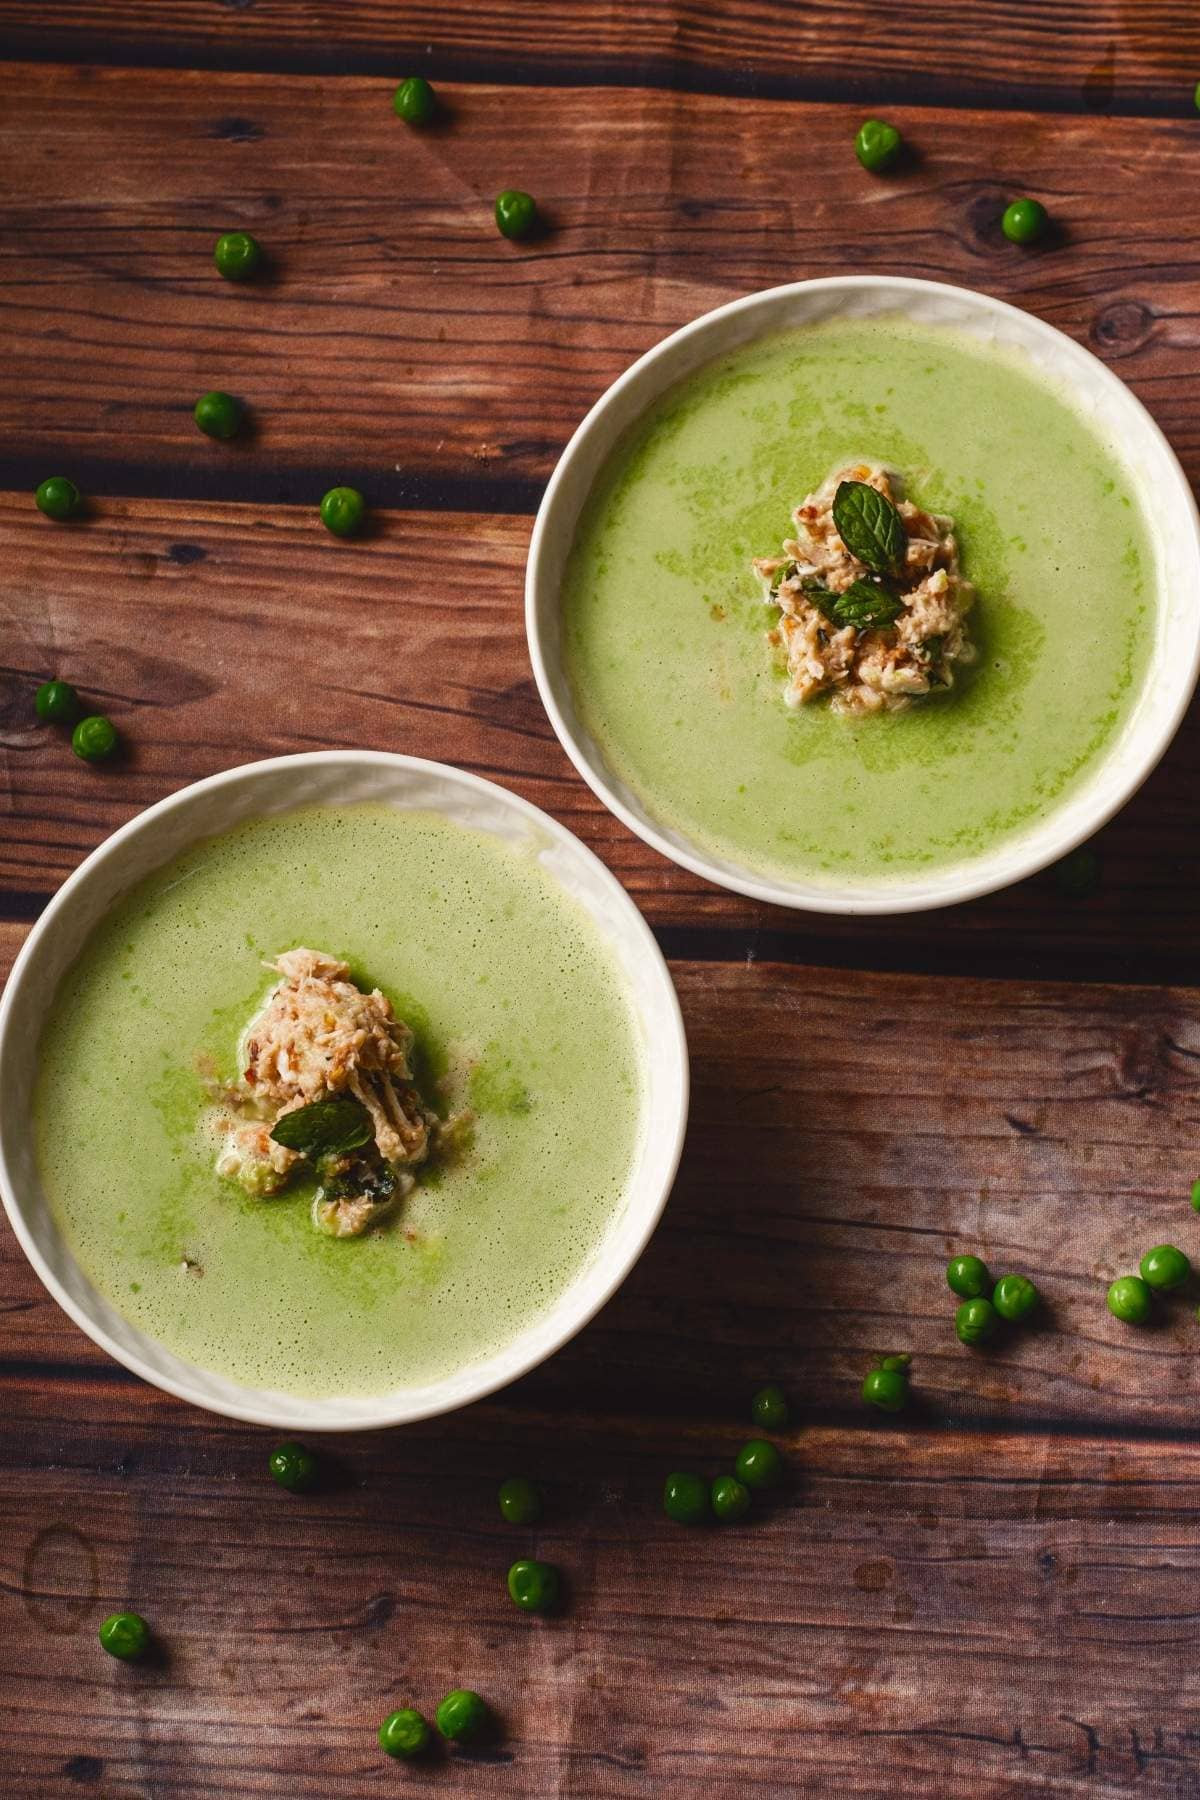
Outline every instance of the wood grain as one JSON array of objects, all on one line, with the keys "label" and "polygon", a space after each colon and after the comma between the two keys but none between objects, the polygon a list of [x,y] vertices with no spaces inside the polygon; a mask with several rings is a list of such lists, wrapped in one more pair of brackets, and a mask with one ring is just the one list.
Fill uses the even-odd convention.
[{"label": "wood grain", "polygon": [[[395,1783],[446,1793],[562,1800],[663,1800],[663,1796],[823,1794],[978,1800],[1027,1796],[1193,1796],[1200,1785],[1200,1689],[1193,1668],[1198,1448],[1077,1441],[802,1427],[786,1437],[790,1485],[743,1527],[688,1532],[661,1517],[657,1495],[672,1465],[720,1469],[741,1441],[737,1419],[649,1426],[575,1407],[531,1419],[493,1403],[435,1425],[329,1445],[327,1491],[297,1500],[272,1488],[265,1474],[266,1434],[203,1420],[143,1388],[120,1396],[120,1409],[80,1392],[67,1429],[47,1417],[35,1388],[11,1385],[0,1463],[0,1677],[11,1705],[4,1746],[9,1791],[50,1800],[86,1792],[121,1800],[237,1800],[272,1793],[298,1800],[359,1800]],[[476,1685],[502,1716],[503,1738],[476,1756],[435,1757],[427,1773],[383,1768],[373,1730],[395,1704],[433,1705],[454,1684]],[[560,1563],[570,1588],[565,1616],[545,1622],[516,1615],[502,1588],[508,1562],[529,1551]],[[136,1606],[152,1621],[165,1651],[159,1664],[127,1668],[106,1662],[93,1637],[99,1618],[116,1606]],[[494,1486],[514,1467],[547,1479],[547,1519],[533,1534],[500,1523]]]},{"label": "wood grain", "polygon": [[968,16],[945,0],[829,0],[803,8],[784,0],[574,0],[549,10],[542,0],[491,0],[469,7],[408,0],[402,9],[386,0],[127,0],[117,9],[100,0],[61,0],[49,15],[20,0],[0,0],[0,43],[9,55],[209,67],[403,75],[421,70],[435,77],[661,85],[728,92],[929,104],[939,94],[987,106],[1039,104],[1091,112],[1188,111],[1196,76],[1197,36],[1194,13],[1182,0],[1099,0],[1084,9],[1068,0],[976,0]]},{"label": "wood grain", "polygon": [[[335,543],[307,509],[105,500],[82,525],[58,528],[39,517],[27,495],[0,496],[0,551],[5,565],[0,671],[0,916],[28,917],[101,838],[140,809],[190,780],[254,757],[340,745],[407,751],[461,763],[516,789],[573,828],[610,864],[678,956],[786,959],[961,973],[1049,974],[1200,983],[1193,919],[1200,864],[1191,797],[1200,777],[1200,718],[1194,715],[1146,788],[1101,836],[1105,877],[1095,897],[1069,903],[1048,876],[970,906],[894,920],[828,920],[767,907],[727,894],[668,862],[621,826],[578,780],[554,738],[532,682],[523,635],[521,599],[527,520],[441,513],[384,513],[366,542]],[[30,704],[36,683],[55,674],[71,679],[118,723],[129,749],[123,762],[101,769],[78,764],[59,733],[37,725]]]},{"label": "wood grain", "polygon": [[[1200,1009],[1194,992],[919,979],[774,966],[674,964],[693,1060],[694,1105],[683,1169],[665,1218],[639,1267],[592,1327],[519,1389],[527,1405],[557,1409],[573,1402],[668,1418],[737,1412],[767,1374],[804,1393],[813,1418],[857,1419],[861,1381],[874,1355],[898,1348],[913,1352],[918,1417],[924,1424],[1188,1434],[1200,1395],[1200,1336],[1193,1296],[1163,1306],[1154,1329],[1132,1330],[1107,1314],[1104,1289],[1154,1242],[1173,1241],[1200,1257],[1200,1221],[1188,1205],[1200,1111]],[[967,1249],[983,1255],[995,1273],[1025,1271],[1041,1285],[1047,1305],[1036,1329],[1009,1333],[986,1354],[966,1351],[953,1335],[954,1300],[943,1280],[947,1256]],[[11,1366],[104,1369],[103,1357],[59,1315],[6,1233],[0,1257],[3,1356]]]},{"label": "wood grain", "polygon": [[[329,1443],[323,1492],[293,1501],[264,1479],[268,1435],[188,1410],[111,1364],[46,1296],[7,1230],[0,1231],[0,1790],[24,1800],[365,1800],[388,1786],[544,1800],[853,1796],[855,1800],[1200,1797],[1200,1682],[1194,1673],[1197,1488],[1195,1296],[1136,1333],[1106,1314],[1103,1286],[1153,1241],[1191,1243],[1200,1074],[1196,717],[1141,795],[1105,833],[1102,889],[1073,907],[1044,879],[948,915],[867,924],[792,917],[722,894],[667,864],[617,825],[573,776],[536,700],[523,645],[519,596],[529,514],[562,444],[588,405],[636,354],[704,307],[776,281],[855,268],[959,280],[1027,306],[1091,347],[1133,383],[1199,478],[1200,263],[1190,228],[1200,36],[1182,0],[982,0],[967,10],[936,0],[574,0],[568,5],[362,0],[63,0],[50,11],[0,0],[0,92],[0,485],[0,595],[0,977],[47,894],[112,827],[183,782],[253,756],[341,743],[420,751],[487,772],[563,818],[616,869],[671,951],[695,1058],[693,1123],[678,1186],[650,1249],[612,1304],[561,1355],[493,1402],[411,1430]],[[771,1377],[800,1399],[786,1490],[746,1528],[688,1534],[662,1519],[657,1496],[671,1466],[720,1471],[747,1433],[746,1394]],[[498,1743],[419,1773],[382,1766],[373,1729],[395,1703],[424,1707],[460,1681],[480,1687],[504,1718]],[[975,1354],[955,1342],[944,1258],[961,1247],[1038,1278],[1048,1302],[1039,1324]],[[87,770],[29,712],[35,683],[67,674],[123,728],[127,758]],[[571,1603],[553,1623],[516,1616],[501,1586],[511,1557],[536,1551],[563,1564]],[[916,1400],[900,1421],[865,1415],[857,1391],[871,1355],[910,1347]],[[866,178],[849,148],[863,110],[894,115],[915,154],[889,181]],[[140,1670],[107,1662],[93,1632],[114,1605],[145,1610],[164,1652]],[[238,291],[211,271],[211,239],[234,224],[257,231],[273,258],[268,279]],[[310,509],[334,479],[356,480],[377,508],[367,541],[332,543]],[[255,427],[246,444],[217,448],[194,433],[190,403],[214,384],[242,394]],[[440,81],[450,116],[431,134],[407,133],[389,111],[393,80],[421,66]],[[547,1480],[548,1518],[533,1537],[500,1525],[493,1487],[516,1467]],[[552,230],[524,249],[494,235],[490,197],[511,182],[538,194]],[[59,531],[34,515],[27,488],[62,467],[94,497],[88,520]],[[1048,202],[1059,236],[1033,255],[1002,242],[998,211],[1019,190]]]},{"label": "wood grain", "polygon": [[[680,323],[729,298],[794,277],[876,270],[965,282],[1023,305],[1092,347],[1129,381],[1171,435],[1191,474],[1200,476],[1200,426],[1192,399],[1200,324],[1200,259],[1178,202],[1193,179],[1199,123],[997,115],[983,131],[975,114],[938,109],[898,116],[920,159],[889,180],[867,177],[849,147],[858,115],[850,109],[619,90],[454,89],[452,123],[422,136],[395,121],[385,83],[35,66],[11,73],[0,119],[0,329],[10,347],[0,402],[1,479],[22,486],[61,465],[94,491],[314,503],[335,479],[357,479],[376,503],[530,510],[565,440],[596,397],[630,361]],[[236,224],[256,231],[276,262],[273,279],[240,287],[220,281],[209,260],[215,234]],[[554,227],[541,243],[520,247],[500,240],[489,217],[493,195],[505,183],[534,191]],[[1059,222],[1062,241],[1033,253],[1005,243],[997,222],[1007,198],[1025,190],[1043,197]],[[251,408],[252,440],[224,447],[202,438],[189,415],[196,395],[225,386]],[[29,147],[47,116],[56,122],[31,181]]]}]

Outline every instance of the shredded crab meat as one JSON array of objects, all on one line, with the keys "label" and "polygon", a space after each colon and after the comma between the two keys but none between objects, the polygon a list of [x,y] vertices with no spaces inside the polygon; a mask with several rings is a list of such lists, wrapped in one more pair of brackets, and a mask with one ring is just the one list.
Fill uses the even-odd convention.
[{"label": "shredded crab meat", "polygon": [[298,947],[265,964],[280,978],[242,1037],[239,1081],[220,1096],[218,1174],[237,1180],[249,1193],[262,1198],[281,1191],[301,1157],[272,1138],[271,1131],[283,1115],[320,1099],[348,1095],[363,1105],[371,1121],[373,1141],[324,1172],[327,1181],[336,1176],[332,1190],[319,1189],[314,1205],[314,1225],[333,1236],[358,1235],[413,1189],[411,1169],[427,1159],[437,1118],[424,1105],[413,1081],[409,1060],[415,1036],[378,989],[366,993],[351,980],[349,965],[320,951]]},{"label": "shredded crab meat", "polygon": [[[754,559],[754,569],[764,583],[764,601],[780,610],[778,624],[768,637],[786,661],[785,701],[795,708],[823,693],[831,692],[831,710],[852,716],[901,709],[933,689],[953,687],[955,667],[974,661],[975,649],[967,633],[966,618],[974,599],[974,588],[961,576],[953,518],[928,512],[895,495],[892,476],[880,466],[860,463],[836,471],[794,511],[797,536],[784,542],[781,556]],[[908,536],[904,567],[894,586],[903,610],[887,627],[836,626],[815,604],[810,592],[821,586],[838,596],[870,573],[843,544],[832,518],[833,497],[842,481],[866,482],[895,504]]]}]

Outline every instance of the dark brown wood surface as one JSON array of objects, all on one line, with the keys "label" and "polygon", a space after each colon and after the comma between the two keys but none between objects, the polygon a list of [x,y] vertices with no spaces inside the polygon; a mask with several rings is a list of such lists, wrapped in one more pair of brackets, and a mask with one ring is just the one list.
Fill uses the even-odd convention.
[{"label": "dark brown wood surface", "polygon": [[[557,1800],[715,1796],[1200,1796],[1200,1682],[1193,1672],[1200,1519],[1195,1296],[1140,1334],[1106,1314],[1103,1287],[1155,1240],[1200,1247],[1186,1193],[1200,1166],[1200,982],[1195,945],[1200,728],[1193,716],[1145,790],[1103,834],[1100,891],[1070,904],[1049,876],[941,916],[861,923],[784,914],[714,890],[645,849],[576,780],[538,705],[521,636],[523,554],[541,485],[580,414],[634,355],[710,304],[792,276],[871,268],[966,282],[1024,305],[1090,346],[1130,381],[1200,477],[1197,20],[1179,1],[797,7],[774,0],[405,5],[287,0],[67,0],[51,10],[0,0],[0,671],[0,972],[51,891],[110,829],[184,782],[254,756],[357,743],[455,760],[509,784],[571,825],[625,881],[671,956],[694,1052],[694,1117],[676,1194],[643,1263],[592,1326],[539,1372],[458,1418],[330,1445],[327,1490],[293,1501],[264,1479],[269,1434],[207,1418],[137,1383],[68,1324],[6,1233],[0,1239],[0,1791],[28,1800],[211,1800],[215,1795],[353,1800],[391,1788]],[[747,1393],[774,1377],[797,1397],[786,1491],[751,1527],[691,1534],[662,1519],[657,1492],[669,1467],[720,1468],[744,1436]],[[385,1766],[372,1737],[382,1713],[463,1681],[489,1693],[505,1724],[491,1750],[419,1773]],[[1040,1325],[984,1355],[957,1345],[941,1267],[956,1247],[1039,1277],[1048,1302]],[[52,672],[76,679],[119,723],[131,752],[118,766],[88,770],[31,718],[31,688]],[[502,1591],[506,1563],[534,1543],[568,1572],[570,1607],[552,1624],[516,1616]],[[856,1394],[870,1356],[898,1346],[914,1352],[916,1404],[900,1422],[864,1416]],[[166,1648],[149,1669],[110,1665],[93,1641],[97,1619],[117,1604],[144,1609]],[[868,180],[847,147],[863,109],[896,117],[918,154],[888,182]],[[237,291],[210,272],[210,239],[238,223],[270,245],[271,278]],[[187,411],[209,385],[242,393],[256,430],[231,450],[198,439]],[[391,117],[391,79],[420,66],[442,80],[450,116],[424,137]],[[525,249],[494,236],[489,200],[509,180],[537,191],[553,230]],[[311,509],[334,479],[358,480],[377,509],[363,542],[333,543]],[[492,1490],[513,1467],[545,1477],[551,1506],[532,1540],[500,1524]],[[1052,245],[1024,254],[999,238],[996,214],[1013,191],[1040,193],[1061,225]],[[89,490],[88,519],[57,530],[32,511],[28,488],[60,466]]]},{"label": "dark brown wood surface", "polygon": [[62,0],[49,11],[22,0],[0,0],[0,41],[10,54],[126,65],[285,69],[341,75],[366,72],[396,79],[414,71],[446,79],[558,82],[568,86],[633,85],[876,102],[885,97],[923,106],[959,94],[977,108],[1038,103],[1060,110],[1187,116],[1197,75],[1198,23],[1188,0],[1098,0],[1084,8],[1071,0],[972,0],[969,11],[945,0],[676,0],[488,0],[469,6],[387,0],[121,0]]}]

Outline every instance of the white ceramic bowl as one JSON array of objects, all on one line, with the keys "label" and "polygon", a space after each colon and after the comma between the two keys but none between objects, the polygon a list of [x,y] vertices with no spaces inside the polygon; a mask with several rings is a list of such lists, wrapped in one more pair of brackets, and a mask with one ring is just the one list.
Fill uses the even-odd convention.
[{"label": "white ceramic bowl", "polygon": [[[236,1418],[296,1431],[365,1429],[411,1421],[457,1408],[505,1385],[547,1358],[582,1327],[612,1295],[642,1252],[666,1203],[682,1147],[689,1101],[687,1048],[677,997],[663,957],[642,918],[615,878],[572,834],[538,809],[496,785],[442,764],[387,753],[341,751],[307,754],[248,764],[200,781],[148,809],[98,847],[64,884],[37,922],[17,959],[0,1006],[0,1189],[13,1229],[35,1270],[54,1298],[95,1342],[144,1379],[187,1401]],[[111,904],[139,880],[195,843],[244,821],[312,805],[338,806],[367,801],[438,814],[534,853],[546,872],[583,907],[603,935],[626,979],[641,1041],[644,1100],[638,1149],[624,1203],[594,1256],[554,1304],[500,1352],[431,1384],[381,1394],[311,1399],[246,1386],[187,1362],[132,1325],[88,1280],[57,1229],[40,1186],[30,1124],[36,1046],[58,982]]]},{"label": "white ceramic bowl", "polygon": [[[526,579],[526,628],[537,687],[561,744],[591,789],[626,825],[666,857],[724,887],[788,907],[831,913],[895,913],[932,908],[966,900],[1013,883],[1052,863],[1094,833],[1138,788],[1166,750],[1191,699],[1200,666],[1200,523],[1190,487],[1164,435],[1123,382],[1091,354],[1049,325],[1007,304],[963,288],[900,277],[851,276],[801,282],[750,295],[714,310],[672,334],[631,366],[598,401],[568,443],[546,490],[532,536]],[[562,651],[561,587],[580,512],[616,440],[670,387],[719,357],[771,333],[838,317],[897,317],[979,338],[1021,353],[1031,369],[1067,395],[1121,453],[1148,522],[1155,554],[1159,602],[1155,643],[1143,687],[1124,728],[1087,781],[1028,829],[982,855],[926,873],[872,880],[791,881],[764,874],[749,863],[720,858],[656,816],[611,769],[576,712]]]}]

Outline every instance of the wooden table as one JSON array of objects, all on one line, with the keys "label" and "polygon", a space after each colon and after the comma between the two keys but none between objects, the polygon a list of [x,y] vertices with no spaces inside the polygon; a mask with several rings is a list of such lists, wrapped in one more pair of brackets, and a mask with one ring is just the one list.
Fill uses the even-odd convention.
[{"label": "wooden table", "polygon": [[[1196,1432],[1200,1324],[1182,1303],[1161,1328],[1135,1333],[1106,1314],[1103,1286],[1156,1240],[1200,1246],[1186,1194],[1200,1159],[1195,715],[1139,798],[1103,833],[1100,892],[1072,904],[1047,877],[956,911],[888,922],[795,917],[725,894],[661,860],[608,816],[574,776],[536,700],[521,630],[521,576],[532,511],[564,439],[632,357],[710,305],[791,277],[877,269],[960,281],[1023,305],[1088,345],[1130,382],[1200,473],[1199,25],[1186,0],[979,0],[972,6],[856,0],[505,0],[122,0],[0,0],[0,543],[0,739],[7,821],[0,845],[0,942],[8,959],[52,890],[113,827],[184,782],[255,756],[358,744],[448,758],[507,783],[576,829],[625,881],[673,961],[694,1055],[694,1122],[676,1195],[645,1259],[600,1319],[541,1371],[462,1416],[334,1446],[331,1492],[292,1501],[263,1479],[270,1434],[208,1418],[126,1376],[65,1319],[1,1232],[0,1786],[13,1800],[360,1797],[393,1791],[521,1797],[1200,1795],[1200,1452]],[[673,1465],[719,1465],[747,1434],[747,1395],[772,1377],[799,1400],[787,1494],[748,1528],[687,1533],[661,1517],[659,1483]],[[463,1682],[481,1687],[504,1716],[500,1746],[417,1773],[384,1764],[373,1741],[382,1714]],[[1044,1322],[985,1355],[956,1344],[941,1265],[959,1247],[1045,1279]],[[495,1482],[516,1467],[546,1476],[550,1507],[537,1544],[570,1573],[571,1608],[553,1624],[515,1615],[502,1589],[515,1538],[496,1515]],[[75,679],[120,725],[131,751],[120,767],[85,769],[32,717],[32,687],[53,672]],[[857,1390],[874,1351],[911,1348],[918,1404],[898,1422],[865,1415]],[[153,1668],[109,1664],[94,1643],[97,1620],[118,1604],[144,1609],[168,1650]],[[895,118],[917,154],[893,179],[865,177],[849,146],[864,111]],[[211,270],[211,240],[234,225],[256,231],[272,254],[269,279],[237,289]],[[190,402],[214,385],[246,397],[251,441],[219,450],[194,432]],[[532,248],[498,239],[489,203],[504,184],[535,192],[553,229]],[[361,543],[330,540],[313,507],[335,480],[360,484],[377,511]],[[1007,198],[1041,195],[1062,229],[1045,250],[1009,247],[997,228]],[[437,80],[449,117],[422,135],[392,117],[394,81],[419,69]],[[86,523],[56,530],[34,512],[31,486],[61,468],[93,497]]]}]

